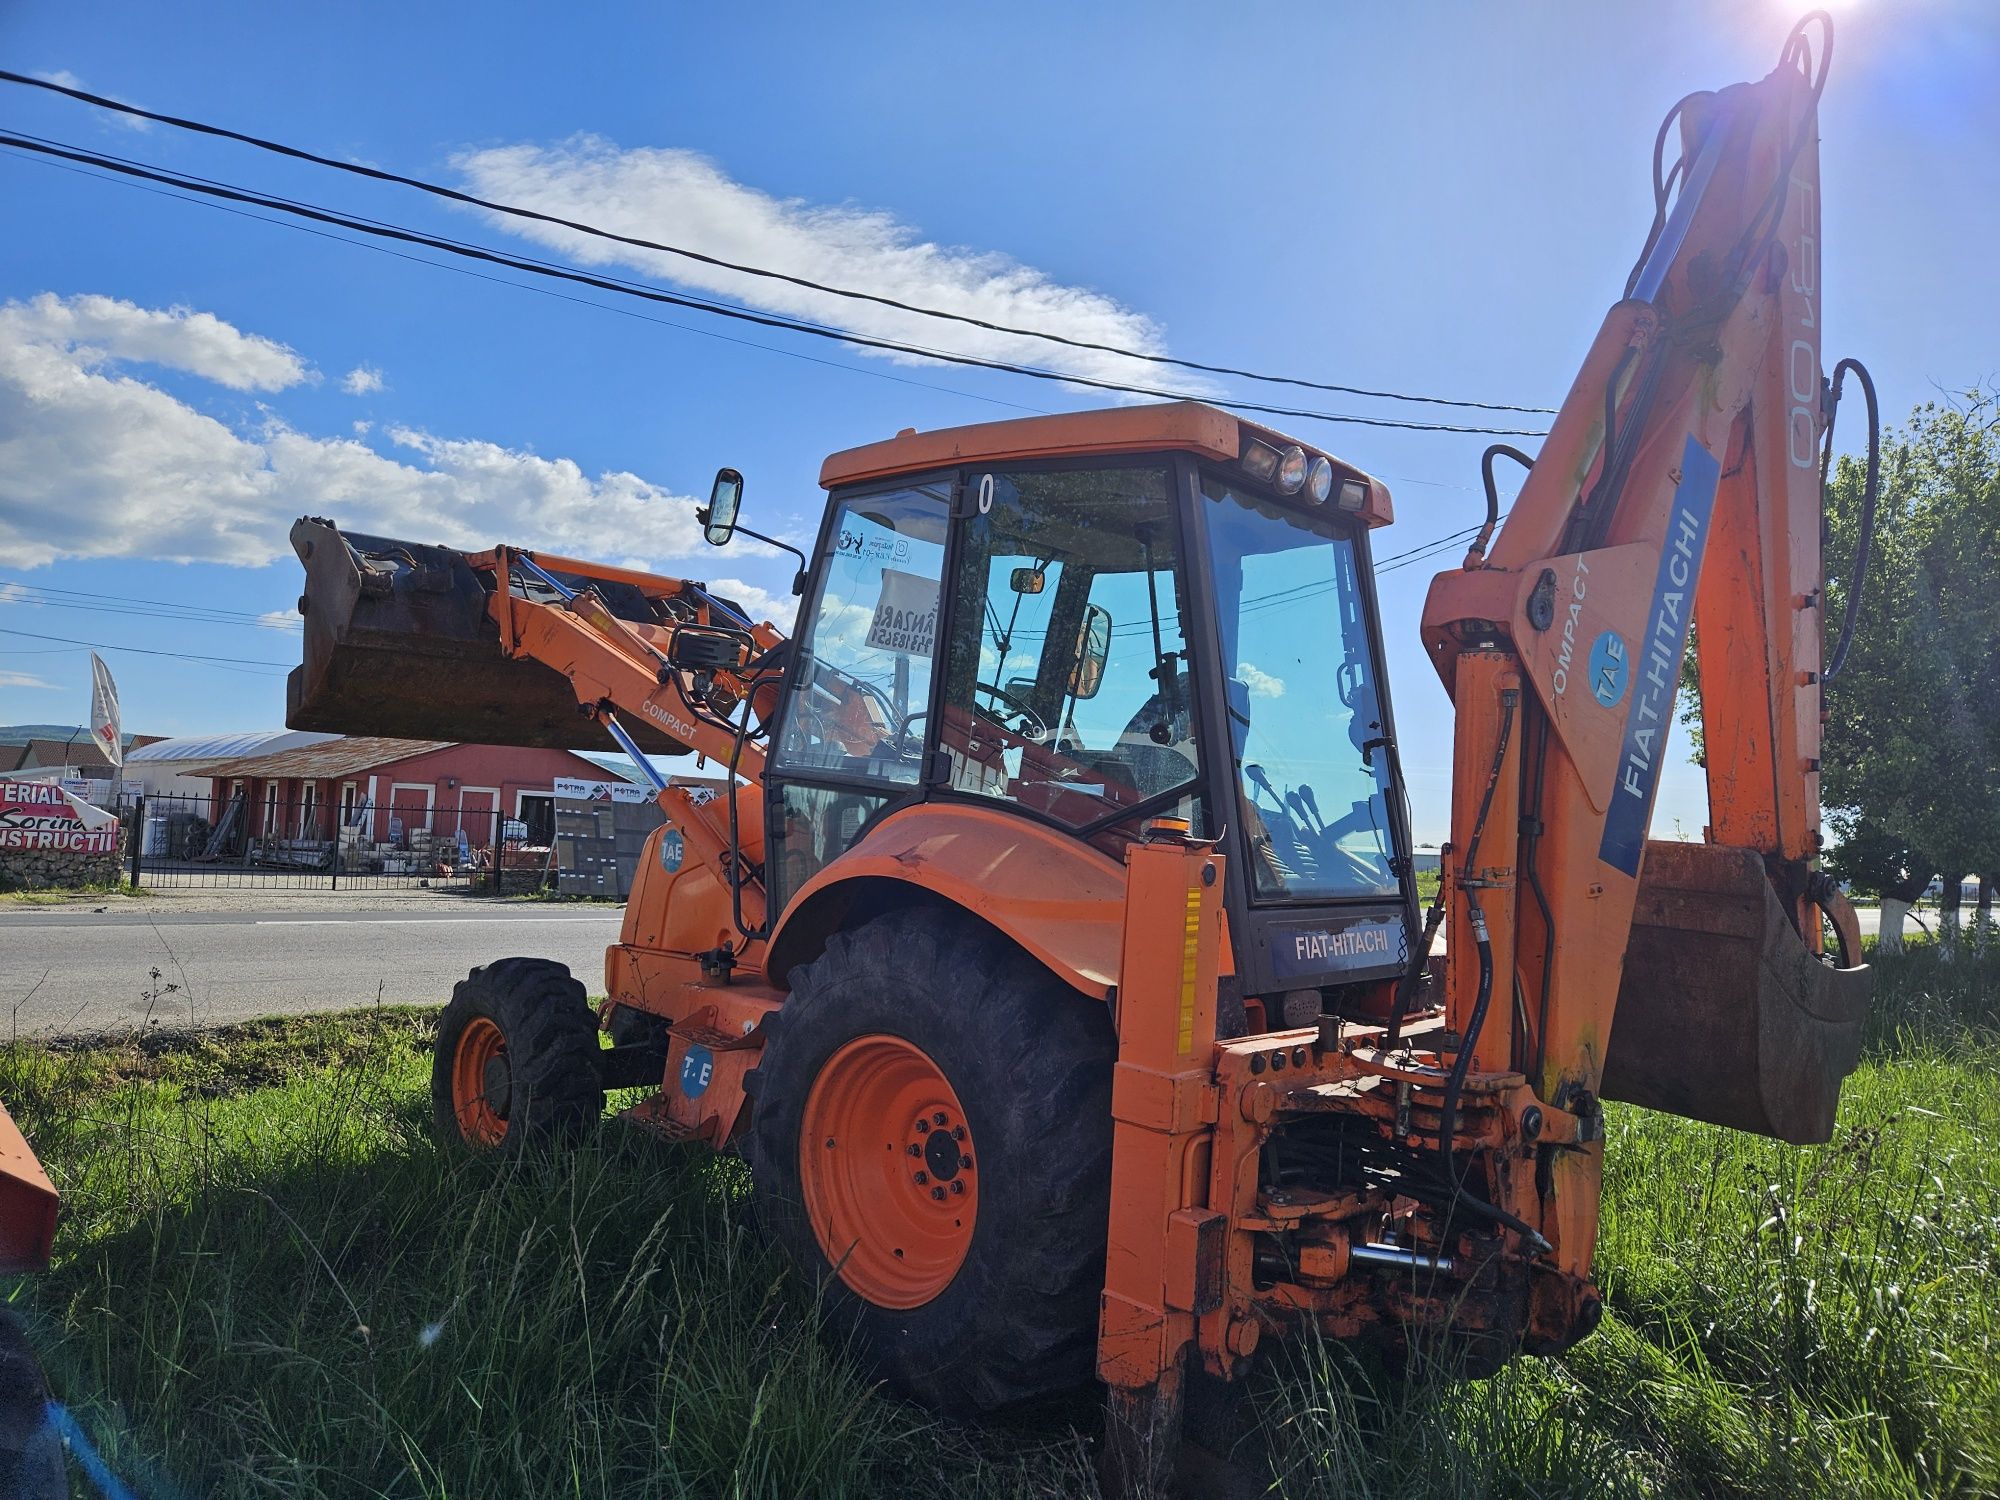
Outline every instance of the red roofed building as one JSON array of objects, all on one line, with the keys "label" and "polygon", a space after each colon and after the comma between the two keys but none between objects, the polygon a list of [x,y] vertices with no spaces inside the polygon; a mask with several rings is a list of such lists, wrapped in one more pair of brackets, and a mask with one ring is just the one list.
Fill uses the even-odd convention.
[{"label": "red roofed building", "polygon": [[359,838],[370,843],[407,839],[418,829],[454,841],[461,829],[474,846],[492,843],[500,823],[511,819],[526,824],[526,843],[546,845],[553,836],[554,782],[559,777],[600,781],[617,778],[602,765],[570,751],[349,736],[218,762],[189,772],[212,780],[211,820],[219,822],[236,798],[243,798],[242,832],[259,839],[333,840],[340,828],[359,829]]}]

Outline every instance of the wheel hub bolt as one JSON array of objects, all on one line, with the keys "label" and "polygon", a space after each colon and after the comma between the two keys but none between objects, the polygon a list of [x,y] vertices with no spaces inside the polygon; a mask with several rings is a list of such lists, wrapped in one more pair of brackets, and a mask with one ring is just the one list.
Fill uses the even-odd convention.
[{"label": "wheel hub bolt", "polygon": [[922,1148],[918,1145],[913,1143],[906,1147],[906,1154],[913,1158],[922,1156]]},{"label": "wheel hub bolt", "polygon": [[962,1195],[965,1190],[964,1184],[962,1180],[954,1180],[950,1186],[950,1191],[955,1195]]},{"label": "wheel hub bolt", "polygon": [[962,1170],[971,1170],[974,1164],[973,1159],[970,1155],[962,1155],[960,1159],[960,1166]]},{"label": "wheel hub bolt", "polygon": [[945,1126],[947,1122],[947,1117],[944,1112],[940,1111],[934,1114],[932,1118],[935,1126],[941,1128]]},{"label": "wheel hub bolt", "polygon": [[963,1141],[966,1137],[966,1129],[961,1125],[953,1128],[951,1132],[952,1136],[955,1141]]},{"label": "wheel hub bolt", "polygon": [[945,1190],[940,1187],[932,1187],[931,1192],[932,1198],[937,1201],[943,1201],[946,1196]]},{"label": "wheel hub bolt", "polygon": [[914,1180],[917,1185],[924,1186],[929,1182],[929,1178],[926,1172],[919,1170],[914,1175]]}]

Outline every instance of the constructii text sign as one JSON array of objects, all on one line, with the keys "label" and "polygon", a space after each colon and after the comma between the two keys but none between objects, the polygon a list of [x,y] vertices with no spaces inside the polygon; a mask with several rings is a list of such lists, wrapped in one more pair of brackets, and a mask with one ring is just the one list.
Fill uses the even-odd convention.
[{"label": "constructii text sign", "polygon": [[54,783],[0,780],[0,849],[53,850],[83,854],[116,854],[119,827],[115,816],[82,803]]}]

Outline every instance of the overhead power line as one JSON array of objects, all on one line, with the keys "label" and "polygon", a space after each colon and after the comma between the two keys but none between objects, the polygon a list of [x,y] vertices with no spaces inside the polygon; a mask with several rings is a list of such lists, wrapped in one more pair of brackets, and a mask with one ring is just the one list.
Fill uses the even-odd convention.
[{"label": "overhead power line", "polygon": [[782,316],[764,314],[470,244],[419,231],[135,163],[128,160],[37,137],[0,132],[0,145],[61,159],[203,195],[248,204],[336,226],[367,235],[409,243],[521,271],[754,324],[854,345],[1043,380],[1162,400],[1203,402],[1237,411],[1375,428],[1483,435],[1539,437],[1546,431],[1421,422],[1287,407],[1109,381],[1039,367],[933,349]]},{"label": "overhead power line", "polygon": [[17,603],[37,607],[66,608],[176,620],[194,624],[239,625],[294,633],[303,627],[297,618],[270,618],[251,612],[38,585],[11,580],[0,580],[0,604]]},{"label": "overhead power line", "polygon": [[0,634],[66,644],[73,647],[172,658],[226,666],[274,668],[287,671],[292,664],[264,659],[250,659],[188,653],[90,641],[0,627]]},{"label": "overhead power line", "polygon": [[397,184],[443,199],[530,221],[544,223],[605,240],[668,255],[744,275],[781,282],[834,297],[875,304],[916,315],[1148,363],[1301,388],[1380,399],[1468,409],[1553,416],[1556,409],[1389,391],[1268,373],[1166,355],[1034,329],[1020,327],[736,261],[520,206],[487,199],[423,179],[336,158],[207,122],[156,112],[49,80],[0,69],[0,80],[61,95],[121,114],[251,146],[256,149],[365,178]]},{"label": "overhead power line", "polygon": [[[437,270],[727,343],[860,376],[934,391],[1036,415],[1052,415],[1049,409],[874,368],[868,368],[661,317],[640,310],[566,293],[555,288],[523,282],[345,235],[120,176],[109,176],[82,166],[43,157],[5,153],[9,159],[68,173],[96,182],[145,193]],[[1466,485],[1439,485],[1445,488],[1473,489]],[[1428,486],[1436,481],[1410,480]]]}]

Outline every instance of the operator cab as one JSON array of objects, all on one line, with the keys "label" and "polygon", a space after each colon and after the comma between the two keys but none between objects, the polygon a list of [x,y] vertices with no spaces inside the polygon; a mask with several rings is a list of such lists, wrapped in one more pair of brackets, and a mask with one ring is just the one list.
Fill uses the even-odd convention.
[{"label": "operator cab", "polygon": [[1387,490],[1352,467],[1205,405],[1182,403],[1006,422],[898,438],[830,457],[821,476],[830,493],[767,763],[767,874],[773,911],[887,815],[918,800],[962,800],[1035,819],[1116,854],[1154,816],[1187,818],[1197,838],[1220,840],[1228,858],[1228,902],[1239,995],[1253,1002],[1243,1024],[1301,1024],[1406,966],[1415,912],[1407,814],[1381,657],[1367,534],[1390,518]]}]

